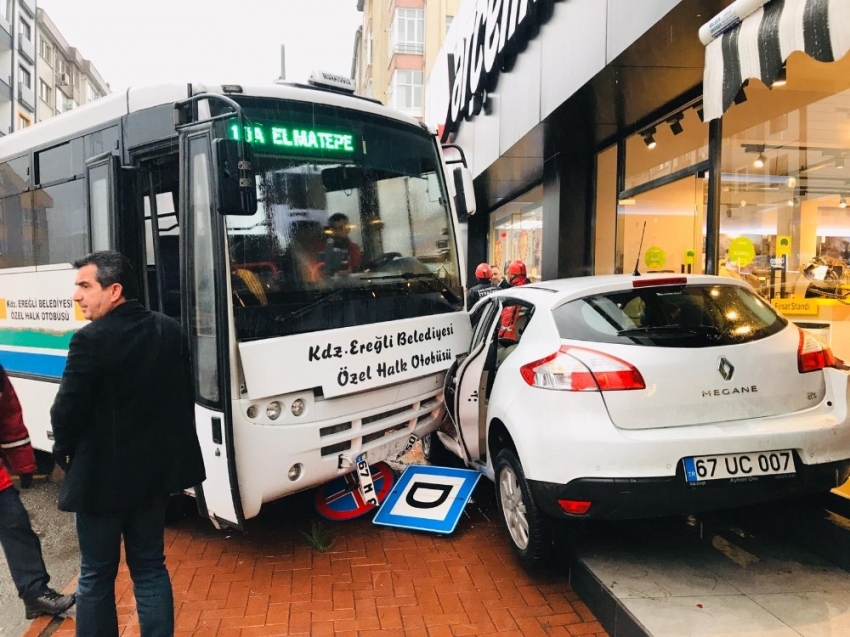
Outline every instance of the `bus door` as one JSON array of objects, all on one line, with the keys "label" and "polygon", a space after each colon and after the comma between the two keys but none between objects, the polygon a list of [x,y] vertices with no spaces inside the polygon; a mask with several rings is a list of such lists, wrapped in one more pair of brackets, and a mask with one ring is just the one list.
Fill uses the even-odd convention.
[{"label": "bus door", "polygon": [[231,410],[231,386],[229,332],[228,258],[225,252],[224,217],[213,209],[213,193],[212,128],[210,123],[181,127],[179,140],[181,187],[180,193],[182,296],[184,325],[189,337],[195,386],[195,419],[206,470],[206,479],[200,490],[199,509],[217,525],[242,528],[244,521],[236,469]]},{"label": "bus door", "polygon": [[161,312],[182,323],[179,250],[180,226],[178,218],[179,182],[179,168],[178,155],[173,145],[169,143],[169,148],[139,156],[132,155],[135,197],[133,203],[137,218],[133,226],[132,238],[137,240],[139,227],[144,226],[144,246],[136,246],[136,251],[142,251],[141,263],[147,304],[150,309]]}]

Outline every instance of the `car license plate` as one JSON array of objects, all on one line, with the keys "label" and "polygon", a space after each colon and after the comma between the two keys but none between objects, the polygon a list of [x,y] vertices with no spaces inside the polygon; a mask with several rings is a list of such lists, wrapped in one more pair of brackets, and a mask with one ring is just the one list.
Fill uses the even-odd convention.
[{"label": "car license plate", "polygon": [[379,504],[370,468],[366,456],[365,452],[358,455],[356,459],[356,466],[355,473],[357,478],[359,490],[364,502],[376,506]]},{"label": "car license plate", "polygon": [[777,451],[718,455],[684,458],[684,464],[686,479],[689,484],[709,480],[727,479],[731,480],[774,475],[792,474],[796,471],[792,450],[779,450]]}]

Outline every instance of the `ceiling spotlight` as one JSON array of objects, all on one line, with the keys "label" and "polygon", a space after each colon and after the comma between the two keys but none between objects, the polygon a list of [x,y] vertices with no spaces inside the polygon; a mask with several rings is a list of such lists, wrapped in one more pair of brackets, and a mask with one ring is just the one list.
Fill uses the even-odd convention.
[{"label": "ceiling spotlight", "polygon": [[682,113],[678,113],[671,118],[666,121],[670,126],[671,131],[674,135],[678,135],[683,132],[683,127],[680,121],[684,118]]},{"label": "ceiling spotlight", "polygon": [[843,209],[848,207],[847,206],[847,202],[845,197],[841,195],[839,202],[839,207]]},{"label": "ceiling spotlight", "polygon": [[776,79],[771,86],[773,88],[784,86],[787,84],[787,74],[785,65],[783,65],[779,72]]},{"label": "ceiling spotlight", "polygon": [[787,179],[787,187],[793,190],[796,186],[797,181],[796,177],[790,175]]},{"label": "ceiling spotlight", "polygon": [[844,158],[842,155],[838,155],[834,163],[836,169],[843,169],[844,167]]},{"label": "ceiling spotlight", "polygon": [[649,129],[641,134],[646,145],[649,150],[653,149],[658,145],[654,139],[654,135],[656,131],[655,126],[654,128]]},{"label": "ceiling spotlight", "polygon": [[757,168],[763,168],[767,159],[764,153],[762,151],[753,163],[753,165]]}]

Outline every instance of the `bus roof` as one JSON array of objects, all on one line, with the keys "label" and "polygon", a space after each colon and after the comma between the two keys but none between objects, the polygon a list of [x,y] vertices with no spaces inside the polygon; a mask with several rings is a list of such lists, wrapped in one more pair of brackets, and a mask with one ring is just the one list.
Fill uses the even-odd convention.
[{"label": "bus roof", "polygon": [[[98,127],[128,114],[153,107],[176,102],[188,97],[187,84],[171,84],[142,87],[130,87],[126,91],[113,93],[97,100],[4,137],[0,138],[0,160],[16,157],[35,147],[49,144]],[[241,85],[242,93],[232,91],[233,84],[215,85],[192,84],[193,94],[206,93],[226,94],[231,97],[249,96],[274,98],[317,103],[347,108],[391,118],[410,124],[420,126],[418,120],[377,103],[354,96],[314,88],[306,85],[284,84],[274,84],[253,86]],[[227,94],[222,90],[222,86],[229,87]]]}]

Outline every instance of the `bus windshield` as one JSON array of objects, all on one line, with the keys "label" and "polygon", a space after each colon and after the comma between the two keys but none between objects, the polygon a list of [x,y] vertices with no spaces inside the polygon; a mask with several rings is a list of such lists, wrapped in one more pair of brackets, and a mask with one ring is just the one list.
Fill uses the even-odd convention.
[{"label": "bus windshield", "polygon": [[243,129],[233,120],[224,120],[225,134],[232,139],[244,138],[252,147],[259,209],[252,217],[226,216],[237,339],[251,340],[459,311],[463,306],[455,238],[436,140],[423,129],[355,110],[308,103],[258,99],[244,100],[246,123]]}]

